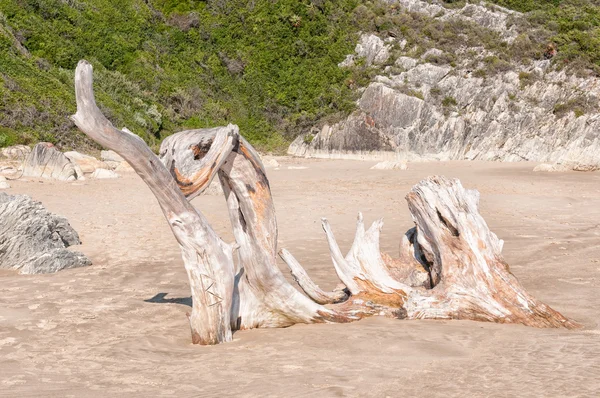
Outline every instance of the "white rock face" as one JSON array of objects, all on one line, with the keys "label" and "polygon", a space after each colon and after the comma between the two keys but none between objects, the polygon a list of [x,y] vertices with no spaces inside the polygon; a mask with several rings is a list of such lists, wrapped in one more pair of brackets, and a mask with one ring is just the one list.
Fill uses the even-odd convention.
[{"label": "white rock face", "polygon": [[124,159],[119,155],[115,152],[111,150],[105,150],[101,151],[101,160],[105,161],[120,162],[124,161]]},{"label": "white rock face", "polygon": [[[553,71],[544,72],[541,64],[484,77],[474,77],[471,70],[423,63],[397,75],[379,76],[363,91],[358,103],[358,109],[344,120],[333,125],[326,125],[310,139],[300,136],[289,146],[288,155],[309,157],[362,159],[369,160],[459,160],[532,161],[566,165],[572,170],[592,170],[600,166],[600,110],[575,113],[572,109],[561,114],[554,112],[558,105],[581,102],[596,105],[600,96],[600,79],[592,77],[580,78]],[[535,76],[531,84],[522,84],[519,72]],[[409,65],[406,56],[400,63]]]},{"label": "white rock face", "polygon": [[130,166],[128,162],[124,161],[123,161],[119,163],[114,170],[119,173],[126,172],[126,173],[133,172],[134,172],[134,169]]},{"label": "white rock face", "polygon": [[99,160],[92,156],[87,155],[74,151],[64,152],[64,154],[67,158],[79,166],[83,173],[93,173],[96,169],[101,168],[110,168],[106,163]]},{"label": "white rock face", "polygon": [[51,143],[42,142],[37,144],[33,149],[24,162],[23,176],[32,177],[38,177],[63,181],[75,181],[79,179],[84,179],[83,173],[77,164],[70,160]]},{"label": "white rock face", "polygon": [[6,189],[10,188],[10,184],[9,184],[4,176],[0,176],[0,189]]},{"label": "white rock face", "polygon": [[555,172],[578,171],[595,171],[600,170],[600,164],[584,164],[573,162],[569,162],[565,163],[556,163],[552,164],[544,163],[536,166],[533,170],[535,172]]},{"label": "white rock face", "polygon": [[504,8],[498,6],[488,7],[478,4],[466,4],[464,7],[456,9],[449,9],[436,4],[420,0],[394,0],[395,3],[412,12],[422,13],[432,17],[437,17],[443,20],[455,19],[473,22],[499,33],[506,42],[512,42],[519,35],[514,26],[507,27],[508,18],[512,15],[521,15],[520,13]]},{"label": "white rock face", "polygon": [[373,170],[406,170],[409,168],[408,167],[406,162],[398,161],[384,161],[378,163],[372,167],[370,168]]},{"label": "white rock face", "polygon": [[[114,170],[121,165],[124,160],[122,157],[115,152],[111,150],[105,150],[101,151],[101,160],[106,163],[109,167],[110,169]],[[128,130],[126,132],[130,133]]]},{"label": "white rock face", "polygon": [[119,178],[120,176],[115,172],[113,170],[98,168],[92,173],[91,178],[98,179],[106,179]]},{"label": "white rock face", "polygon": [[26,159],[31,152],[31,148],[27,146],[23,145],[17,145],[3,148],[1,152],[2,156],[8,159],[13,160],[22,160]]},{"label": "white rock face", "polygon": [[377,65],[385,63],[390,56],[390,45],[385,43],[381,38],[373,34],[362,34],[359,41],[355,49],[355,54],[348,55],[345,60],[337,66],[344,67],[352,66],[357,58],[364,58],[367,66],[373,65],[373,64]]}]

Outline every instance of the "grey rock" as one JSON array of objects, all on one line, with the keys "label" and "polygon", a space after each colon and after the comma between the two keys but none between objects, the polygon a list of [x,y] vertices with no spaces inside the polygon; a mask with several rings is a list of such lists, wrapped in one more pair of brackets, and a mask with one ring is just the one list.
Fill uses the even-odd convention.
[{"label": "grey rock", "polygon": [[[460,160],[534,161],[550,163],[575,164],[577,170],[589,170],[600,165],[600,114],[597,108],[581,115],[569,109],[561,115],[555,112],[556,106],[577,102],[597,104],[600,97],[600,80],[592,77],[582,78],[567,75],[563,72],[539,72],[532,68],[515,67],[513,71],[485,78],[472,76],[469,70],[428,64],[421,64],[408,71],[391,77],[379,76],[363,92],[358,102],[358,109],[344,120],[333,125],[325,125],[320,132],[307,139],[304,135],[296,139],[287,152],[294,156],[380,160]],[[521,85],[519,72],[531,73],[536,75],[533,84]],[[407,88],[422,93],[422,99],[410,94]],[[436,94],[431,93],[435,86]]]},{"label": "grey rock", "polygon": [[510,43],[519,35],[514,26],[508,28],[507,24],[509,16],[519,16],[523,14],[498,6],[490,7],[480,4],[467,4],[461,8],[453,9],[446,8],[434,2],[430,2],[419,0],[387,0],[391,3],[397,3],[402,7],[412,12],[422,13],[434,18],[438,18],[442,20],[455,19],[476,23],[484,27],[500,33],[504,40]]},{"label": "grey rock", "polygon": [[63,181],[74,181],[79,179],[83,179],[83,173],[76,163],[72,162],[51,143],[43,142],[37,144],[28,156],[24,163],[23,170],[23,176],[32,177],[38,177]]},{"label": "grey rock", "polygon": [[418,60],[415,59],[410,57],[404,56],[402,56],[395,60],[395,65],[404,68],[405,70],[409,70],[413,68],[418,64]]},{"label": "grey rock", "polygon": [[98,179],[109,179],[118,178],[120,177],[117,173],[112,170],[100,168],[98,168],[92,173],[91,178]]},{"label": "grey rock", "polygon": [[10,146],[2,149],[1,153],[3,157],[12,160],[22,160],[26,159],[31,152],[31,148],[25,145],[16,145],[14,146]]},{"label": "grey rock", "polygon": [[70,151],[63,154],[72,162],[79,166],[83,173],[93,173],[96,169],[101,168],[107,168],[109,167],[106,163],[99,160],[92,156],[87,155],[74,151]]},{"label": "grey rock", "polygon": [[400,161],[384,161],[378,163],[370,168],[370,169],[375,170],[407,170],[408,166],[406,162]]},{"label": "grey rock", "polygon": [[8,183],[6,178],[4,176],[0,176],[0,189],[6,189],[10,188],[10,184]]},{"label": "grey rock", "polygon": [[362,34],[359,41],[355,49],[355,54],[347,55],[346,59],[339,64],[340,67],[348,67],[354,65],[355,59],[358,58],[364,58],[367,66],[373,65],[373,64],[377,65],[385,63],[390,56],[390,48],[391,44],[386,43],[379,37],[373,34]]},{"label": "grey rock", "polygon": [[90,265],[91,261],[82,253],[66,250],[68,246],[80,244],[79,236],[64,217],[55,215],[47,211],[41,204],[24,195],[10,195],[0,192],[0,268],[17,270],[23,274],[31,274],[50,273],[65,269]]},{"label": "grey rock", "polygon": [[101,151],[101,160],[107,162],[121,162],[125,160],[119,155],[115,152],[111,150],[105,150]]}]

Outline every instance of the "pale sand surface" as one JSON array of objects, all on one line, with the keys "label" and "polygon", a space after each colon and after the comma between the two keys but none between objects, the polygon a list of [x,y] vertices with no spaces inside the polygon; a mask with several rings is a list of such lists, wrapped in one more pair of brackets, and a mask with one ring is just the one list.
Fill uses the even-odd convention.
[{"label": "pale sand surface", "polygon": [[[343,250],[347,250],[353,236],[356,213],[362,210],[368,222],[385,216],[381,248],[395,256],[401,234],[413,225],[403,196],[422,178],[434,174],[460,178],[464,185],[481,191],[481,212],[493,231],[506,241],[504,254],[512,270],[532,294],[586,326],[578,331],[554,330],[461,321],[407,321],[373,318],[346,325],[299,325],[286,329],[263,329],[235,333],[233,343],[209,347],[193,346],[185,313],[190,309],[188,284],[177,245],[154,198],[136,174],[124,175],[122,179],[89,181],[79,184],[13,181],[9,193],[27,193],[51,210],[68,218],[85,244],[78,248],[92,259],[94,266],[47,275],[25,276],[6,271],[0,272],[0,395],[5,397],[130,396],[256,396],[491,397],[555,397],[598,396],[600,392],[600,173],[532,173],[534,165],[469,162],[411,163],[407,171],[368,170],[376,162],[283,159],[281,170],[268,169],[278,215],[280,246],[290,249],[320,286],[331,289],[337,282],[320,225],[320,217],[328,217]],[[223,197],[200,197],[194,201],[225,239],[232,240]],[[308,169],[287,170],[288,165],[304,166]],[[165,298],[148,302],[161,293]]]}]

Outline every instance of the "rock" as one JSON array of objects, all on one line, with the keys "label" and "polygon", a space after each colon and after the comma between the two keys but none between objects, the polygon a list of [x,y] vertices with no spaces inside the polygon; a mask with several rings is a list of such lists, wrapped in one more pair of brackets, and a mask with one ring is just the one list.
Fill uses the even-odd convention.
[{"label": "rock", "polygon": [[73,151],[63,153],[70,160],[75,163],[79,166],[83,173],[93,173],[96,169],[101,168],[110,168],[106,163],[99,160],[92,156],[87,155],[74,151]]},{"label": "rock", "polygon": [[552,164],[544,163],[536,166],[533,170],[535,172],[556,172],[577,171],[588,172],[600,170],[600,164],[591,164],[572,162],[566,162],[564,163],[556,163]]},{"label": "rock", "polygon": [[568,171],[569,169],[565,167],[563,166],[565,165],[560,165],[544,163],[538,165],[534,167],[533,171],[536,172],[551,172],[564,171]]},{"label": "rock", "polygon": [[385,63],[390,56],[390,50],[391,44],[387,44],[379,37],[373,34],[362,34],[358,43],[355,48],[355,54],[347,55],[346,59],[337,65],[340,67],[348,67],[354,65],[355,58],[364,58],[367,66],[374,65],[372,64],[379,65]]},{"label": "rock", "polygon": [[571,170],[592,170],[600,167],[600,109],[597,105],[600,94],[600,78],[567,76],[564,71],[547,71],[543,76],[531,77],[533,83],[522,84],[520,76],[529,76],[531,69],[518,69],[488,76],[473,76],[470,70],[424,63],[397,75],[375,77],[363,92],[357,103],[358,109],[338,123],[323,126],[317,134],[297,137],[288,149],[288,154],[303,157],[360,159],[365,160],[464,160],[525,161],[565,164],[574,164]]},{"label": "rock", "polygon": [[263,158],[262,160],[265,168],[279,168],[280,166],[279,162],[276,159],[272,158]]},{"label": "rock", "polygon": [[98,168],[92,173],[91,178],[98,179],[109,179],[118,178],[120,177],[117,173],[112,170],[100,168]]},{"label": "rock", "polygon": [[378,163],[372,167],[370,168],[373,170],[407,170],[408,168],[407,164],[406,162],[390,161],[384,161]]},{"label": "rock", "polygon": [[122,157],[115,152],[111,150],[105,150],[101,151],[101,160],[102,160],[106,162],[123,162],[124,160]]},{"label": "rock", "polygon": [[31,148],[27,146],[23,145],[17,145],[3,148],[1,153],[3,157],[7,158],[11,160],[22,160],[26,159],[31,152]]},{"label": "rock", "polygon": [[441,50],[436,48],[432,48],[428,50],[421,56],[421,59],[426,60],[431,57],[438,57],[443,55],[445,53]]},{"label": "rock", "polygon": [[63,181],[74,181],[79,179],[83,179],[83,173],[76,163],[72,162],[51,143],[42,142],[37,144],[24,162],[23,176],[32,177],[38,177]]},{"label": "rock", "polygon": [[121,161],[114,170],[119,173],[124,172],[128,173],[129,172],[135,172],[135,170],[131,167],[129,163],[125,161]]},{"label": "rock", "polygon": [[0,176],[0,189],[6,189],[10,188],[10,184],[8,183],[6,178],[4,176]]},{"label": "rock", "polygon": [[10,195],[0,192],[0,268],[17,270],[23,274],[31,274],[50,273],[65,269],[91,265],[90,260],[82,253],[66,250],[68,246],[80,244],[79,236],[64,217],[57,216],[47,211],[41,204],[24,195]]},{"label": "rock", "polygon": [[401,56],[395,61],[395,65],[404,68],[405,70],[409,70],[413,68],[418,64],[418,60],[415,59],[410,57],[405,56]]}]

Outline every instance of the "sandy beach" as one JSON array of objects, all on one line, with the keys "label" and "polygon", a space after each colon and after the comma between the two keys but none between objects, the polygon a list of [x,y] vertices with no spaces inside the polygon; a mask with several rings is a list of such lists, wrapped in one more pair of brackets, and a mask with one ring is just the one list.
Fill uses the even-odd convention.
[{"label": "sandy beach", "polygon": [[[319,219],[328,217],[343,251],[348,249],[353,237],[357,212],[362,211],[367,222],[385,217],[381,248],[396,257],[401,236],[413,224],[403,196],[422,178],[436,174],[459,178],[464,186],[481,191],[481,212],[493,232],[505,240],[504,255],[513,272],[531,294],[584,325],[584,329],[573,331],[462,321],[402,321],[376,317],[349,324],[323,325],[298,325],[285,329],[265,329],[236,332],[232,343],[206,347],[192,345],[186,313],[190,310],[190,292],[179,249],[152,194],[134,172],[113,180],[88,180],[72,184],[40,180],[12,181],[8,193],[28,194],[51,211],[69,218],[84,244],[73,248],[86,254],[94,265],[49,275],[19,275],[11,271],[0,271],[0,397],[230,396],[465,397],[596,397],[600,389],[600,173],[533,173],[534,163],[445,162],[409,164],[409,170],[369,170],[376,162],[318,160],[280,158],[281,168],[268,170],[279,223],[279,246],[289,249],[321,287],[329,290],[338,284]],[[221,196],[201,196],[193,201],[225,240],[233,241],[224,200]]]}]

